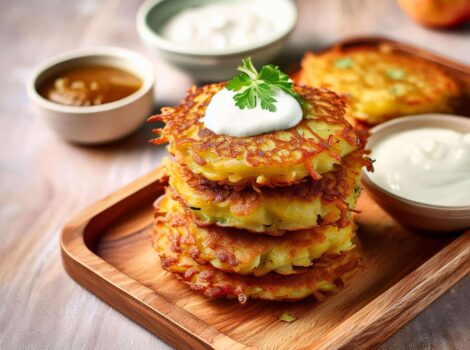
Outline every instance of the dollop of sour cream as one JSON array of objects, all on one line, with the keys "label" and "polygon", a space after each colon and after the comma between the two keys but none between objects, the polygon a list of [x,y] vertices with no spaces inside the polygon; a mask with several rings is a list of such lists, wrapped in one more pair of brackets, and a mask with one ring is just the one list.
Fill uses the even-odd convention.
[{"label": "dollop of sour cream", "polygon": [[446,128],[422,128],[393,134],[380,141],[372,151],[372,158],[377,160],[374,164],[375,172],[369,175],[373,181],[391,192],[407,199],[427,204],[446,206],[461,206],[470,204],[470,133],[464,134]]},{"label": "dollop of sour cream", "polygon": [[227,1],[208,4],[183,10],[172,17],[163,25],[161,33],[163,37],[173,42],[185,45],[185,47],[210,49],[214,50],[233,49],[257,43],[273,36],[282,30],[282,23],[274,20],[276,16],[271,12],[275,11],[266,0],[243,0],[234,2]]},{"label": "dollop of sour cream", "polygon": [[235,105],[234,96],[237,92],[230,91],[224,88],[213,96],[206,109],[205,116],[201,119],[205,127],[217,134],[239,137],[245,137],[252,136],[274,131],[292,128],[302,120],[303,113],[299,102],[293,97],[280,89],[276,91],[274,98],[276,99],[276,111],[272,112],[261,108],[260,103],[257,103],[256,107],[252,109],[241,109]]}]

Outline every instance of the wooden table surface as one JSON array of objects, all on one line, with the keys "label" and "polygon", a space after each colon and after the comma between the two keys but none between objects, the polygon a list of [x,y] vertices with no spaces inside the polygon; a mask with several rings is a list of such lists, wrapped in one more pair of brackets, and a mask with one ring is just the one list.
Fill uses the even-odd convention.
[{"label": "wooden table surface", "polygon": [[[97,45],[112,45],[126,47],[141,53],[154,62],[156,73],[156,107],[176,103],[192,83],[189,78],[161,61],[139,41],[135,27],[135,15],[141,0],[83,0],[79,1],[51,0],[2,0],[0,4],[0,222],[2,229],[0,236],[0,349],[88,349],[169,348],[162,341],[112,309],[71,280],[63,270],[59,251],[59,233],[62,225],[72,214],[147,172],[158,164],[165,152],[163,148],[148,145],[151,126],[144,126],[136,133],[122,141],[99,147],[80,147],[63,142],[41,122],[26,96],[25,83],[35,65],[55,54],[78,47]],[[393,0],[300,0],[300,21],[283,59],[298,59],[304,50],[319,48],[335,40],[351,35],[380,34],[426,47],[470,65],[470,25],[451,32],[430,31],[419,27],[402,14]],[[379,348],[384,349],[470,349],[470,277],[467,276]]]}]

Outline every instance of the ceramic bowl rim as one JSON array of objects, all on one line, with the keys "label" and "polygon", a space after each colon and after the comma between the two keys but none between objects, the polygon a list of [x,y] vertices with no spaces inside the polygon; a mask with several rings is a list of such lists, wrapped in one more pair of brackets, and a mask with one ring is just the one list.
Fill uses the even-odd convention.
[{"label": "ceramic bowl rim", "polygon": [[218,57],[218,58],[242,55],[267,48],[288,37],[295,28],[298,21],[298,13],[297,8],[293,1],[289,0],[278,0],[283,2],[290,8],[292,19],[279,34],[268,38],[254,45],[249,45],[234,49],[229,49],[222,51],[218,51],[191,49],[178,44],[164,38],[156,31],[147,25],[147,17],[153,8],[164,2],[170,0],[146,0],[140,7],[137,14],[137,30],[142,39],[148,44],[156,47],[162,50],[173,53],[187,56],[200,57]]},{"label": "ceramic bowl rim", "polygon": [[[143,98],[154,87],[154,73],[152,65],[144,57],[137,53],[130,50],[119,47],[105,46],[97,46],[95,47],[87,47],[71,50],[57,55],[50,58],[35,68],[27,83],[27,92],[30,99],[39,106],[45,109],[61,113],[81,115],[86,115],[115,110],[128,105]],[[87,60],[94,57],[106,57],[114,60],[117,62],[127,61],[139,67],[135,69],[144,73],[139,76],[142,80],[142,86],[136,91],[130,95],[116,101],[94,106],[73,106],[65,105],[50,101],[41,95],[38,91],[37,86],[38,78],[47,71],[61,70],[58,66],[68,61]]]},{"label": "ceramic bowl rim", "polygon": [[[436,123],[441,122],[446,125],[445,121],[450,121],[456,123],[464,123],[470,125],[470,118],[456,115],[433,113],[427,113],[425,114],[402,117],[385,122],[370,129],[371,134],[370,138],[380,133],[391,132],[393,130],[408,124],[422,125],[420,126],[414,126],[414,128],[425,127],[429,121],[431,121]],[[470,204],[466,205],[452,206],[430,204],[416,201],[400,196],[391,192],[372,180],[367,170],[363,168],[362,171],[362,178],[366,189],[371,188],[379,192],[381,196],[390,197],[396,201],[405,203],[420,210],[429,210],[435,213],[448,213],[457,214],[462,213],[462,216],[466,216],[470,215]],[[370,141],[367,142],[366,148],[370,145]]]}]

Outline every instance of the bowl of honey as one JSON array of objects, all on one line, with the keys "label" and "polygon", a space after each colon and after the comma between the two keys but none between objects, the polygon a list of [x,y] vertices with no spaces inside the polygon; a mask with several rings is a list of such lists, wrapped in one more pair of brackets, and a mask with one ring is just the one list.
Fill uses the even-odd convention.
[{"label": "bowl of honey", "polygon": [[151,112],[154,98],[153,94],[154,76],[151,64],[139,54],[122,48],[112,47],[97,47],[95,48],[85,48],[64,53],[49,60],[37,68],[32,75],[27,87],[29,97],[33,102],[46,124],[60,136],[70,142],[89,144],[97,144],[115,141],[128,135],[140,127]]}]

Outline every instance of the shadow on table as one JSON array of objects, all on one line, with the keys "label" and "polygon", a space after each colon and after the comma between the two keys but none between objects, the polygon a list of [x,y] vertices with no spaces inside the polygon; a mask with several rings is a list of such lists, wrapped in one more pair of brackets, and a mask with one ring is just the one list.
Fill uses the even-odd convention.
[{"label": "shadow on table", "polygon": [[[97,153],[107,153],[130,152],[147,148],[154,149],[155,146],[152,146],[149,141],[157,136],[151,130],[158,128],[163,127],[163,123],[157,122],[150,123],[145,121],[135,132],[121,139],[108,143],[100,145],[90,145],[74,143],[71,145],[86,152]],[[154,114],[158,114],[163,106],[170,106],[175,103],[165,103],[163,102],[155,105],[149,117]],[[165,145],[161,145],[160,147],[165,147]]]}]

